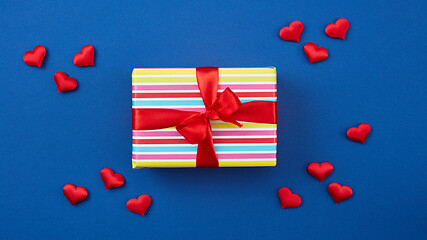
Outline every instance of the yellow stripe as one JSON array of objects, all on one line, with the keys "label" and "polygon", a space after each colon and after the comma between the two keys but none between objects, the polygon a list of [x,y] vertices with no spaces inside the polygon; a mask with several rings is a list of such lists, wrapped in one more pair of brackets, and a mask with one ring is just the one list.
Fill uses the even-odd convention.
[{"label": "yellow stripe", "polygon": [[[132,82],[135,83],[173,83],[178,82],[193,83],[197,84],[197,80],[195,76],[193,77],[169,77],[147,78],[142,78],[138,77],[132,78]],[[219,77],[219,82],[264,82],[275,83],[276,81],[276,77],[274,76],[256,76],[252,77]]]},{"label": "yellow stripe", "polygon": [[[196,69],[194,68],[188,68],[184,69],[134,69],[132,74],[135,75],[181,75],[196,74]],[[274,68],[219,68],[219,73],[222,74],[276,74],[276,69]]]},{"label": "yellow stripe", "polygon": [[183,82],[187,83],[190,82],[196,84],[197,84],[197,80],[195,76],[193,77],[177,77],[175,78],[171,77],[167,77],[149,78],[132,78],[132,82],[135,83],[168,83]]},{"label": "yellow stripe", "polygon": [[245,162],[237,161],[230,161],[222,162],[220,159],[219,161],[219,167],[235,167],[254,166],[276,166],[276,162],[275,160],[267,161],[249,161]]},{"label": "yellow stripe", "polygon": [[230,68],[219,68],[219,74],[276,74],[276,69],[274,68],[234,68],[236,69]]},{"label": "yellow stripe", "polygon": [[[167,162],[150,162],[146,161],[142,162],[134,162],[133,160],[132,164],[133,168],[154,167],[172,167],[170,168],[177,167],[196,167],[196,162],[173,162],[175,161]],[[238,167],[251,166],[255,167],[262,166],[276,166],[276,162],[275,160],[267,161],[248,161],[244,162],[240,161],[229,161],[223,162],[219,159],[219,167]]]}]

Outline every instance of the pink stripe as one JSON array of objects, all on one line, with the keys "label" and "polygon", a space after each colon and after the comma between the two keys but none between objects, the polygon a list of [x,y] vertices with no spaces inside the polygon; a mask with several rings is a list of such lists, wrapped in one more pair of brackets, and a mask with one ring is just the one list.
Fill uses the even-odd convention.
[{"label": "pink stripe", "polygon": [[[205,108],[177,108],[173,107],[173,109],[185,111],[201,112],[200,113],[207,111],[206,110]],[[137,107],[131,107],[137,109],[139,108]],[[163,108],[166,109],[171,109],[169,108]],[[143,109],[145,108],[140,108]]]},{"label": "pink stripe", "polygon": [[[218,69],[273,69],[276,67],[222,67]],[[179,69],[188,70],[195,69],[197,68],[186,67],[188,68],[183,67],[185,68],[134,68],[134,70],[138,70],[151,69],[156,69],[160,70],[169,69]]]},{"label": "pink stripe", "polygon": [[188,111],[201,112],[201,113],[206,111],[206,109],[204,108],[172,108],[175,109],[184,111]]},{"label": "pink stripe", "polygon": [[[197,85],[196,83],[193,85],[134,85],[132,86],[132,90],[147,90],[145,91],[154,90],[178,90],[176,91],[183,90],[199,90]],[[221,84],[220,82],[219,86],[219,90],[221,91],[228,87],[233,90],[241,90],[262,89],[276,89],[276,84]]]},{"label": "pink stripe", "polygon": [[[231,131],[217,131],[213,130],[213,136],[259,136],[263,135],[267,136],[276,135],[276,130],[261,130]],[[171,131],[133,131],[133,135],[134,137],[153,136],[160,137],[181,136],[175,129],[171,129]]]},{"label": "pink stripe", "polygon": [[[137,160],[148,159],[154,160],[155,159],[194,159],[196,158],[196,154],[132,154],[132,158]],[[250,154],[217,154],[219,159],[247,159],[266,158],[276,158],[276,153],[252,153]]]}]

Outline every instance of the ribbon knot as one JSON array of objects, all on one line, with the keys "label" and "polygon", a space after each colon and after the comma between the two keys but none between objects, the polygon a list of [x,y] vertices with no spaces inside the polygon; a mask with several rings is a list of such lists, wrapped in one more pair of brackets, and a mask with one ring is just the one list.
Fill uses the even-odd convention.
[{"label": "ribbon knot", "polygon": [[214,119],[215,115],[214,114],[216,113],[211,110],[208,111],[207,111],[203,114],[207,119],[216,120]]},{"label": "ribbon knot", "polygon": [[133,113],[133,130],[148,130],[164,128],[175,126],[177,131],[191,144],[198,144],[196,162],[196,167],[218,167],[218,158],[216,154],[213,142],[210,120],[220,120],[224,122],[229,122],[239,127],[243,126],[236,120],[263,123],[276,123],[276,102],[268,101],[253,101],[242,104],[237,95],[231,89],[227,87],[223,92],[218,94],[219,73],[218,68],[212,67],[204,67],[202,68],[196,68],[196,76],[201,95],[206,109],[204,113],[185,111],[170,109],[132,109]]},{"label": "ribbon knot", "polygon": [[214,102],[205,113],[197,113],[190,116],[186,118],[176,126],[176,130],[191,144],[198,144],[204,140],[207,136],[208,131],[211,131],[210,126],[210,119],[213,120],[219,119],[225,122],[229,122],[241,127],[242,125],[235,120],[227,119],[239,109],[241,105],[241,102],[232,90],[227,88],[219,95]]}]

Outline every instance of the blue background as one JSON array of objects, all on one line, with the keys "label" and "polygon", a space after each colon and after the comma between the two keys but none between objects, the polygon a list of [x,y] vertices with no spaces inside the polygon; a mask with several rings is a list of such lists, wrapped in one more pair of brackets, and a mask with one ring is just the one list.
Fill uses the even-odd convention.
[{"label": "blue background", "polygon": [[[426,38],[425,1],[258,1],[119,1],[4,1],[0,3],[1,32],[0,83],[0,190],[0,239],[75,239],[79,238],[202,239],[282,239],[306,238],[327,239],[417,239],[426,238],[427,210],[426,157]],[[154,169],[132,170],[131,162],[131,72],[134,67],[190,67],[206,65],[236,67],[276,66],[278,75],[278,166],[271,168],[175,169]],[[89,198],[73,208],[62,194],[62,187],[68,183],[87,187]],[[124,175],[126,182],[123,187],[106,191],[98,172],[106,166]],[[279,30],[294,20],[300,20],[305,24],[300,43],[282,41],[278,36]],[[126,200],[147,193],[154,199],[145,217],[129,212],[126,208]],[[295,209],[281,209],[277,193],[280,187],[288,187],[302,196],[302,205]],[[325,26],[341,17],[349,19],[350,27],[345,40],[329,38],[324,33]],[[87,43],[96,48],[95,66],[80,68],[72,64],[73,56]],[[331,181],[350,186],[355,190],[352,198],[336,205],[326,190]],[[77,79],[79,85],[76,91],[58,94],[52,75],[60,70]],[[334,165],[334,172],[321,184],[306,171],[308,163],[328,161]],[[22,61],[23,54],[38,44],[46,46],[48,53],[41,68],[28,66]],[[311,41],[328,49],[329,59],[310,65],[303,51],[304,44]],[[367,121],[373,128],[364,145],[346,139],[346,129]]]}]

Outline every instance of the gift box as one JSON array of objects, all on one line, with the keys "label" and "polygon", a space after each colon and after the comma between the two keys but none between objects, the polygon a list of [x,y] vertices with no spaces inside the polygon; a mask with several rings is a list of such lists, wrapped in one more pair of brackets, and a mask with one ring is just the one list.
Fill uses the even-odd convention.
[{"label": "gift box", "polygon": [[276,71],[275,67],[251,68],[225,68],[203,67],[201,68],[135,68],[132,73],[132,125],[133,129],[132,162],[133,168],[157,167],[230,167],[253,166],[276,166],[277,138],[276,103],[277,99],[276,82]]}]

